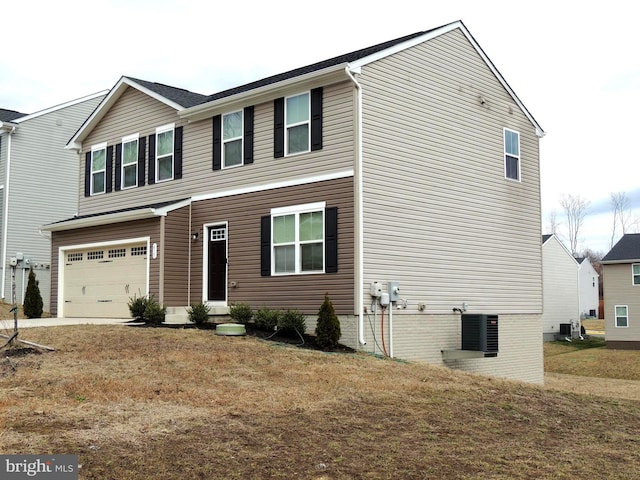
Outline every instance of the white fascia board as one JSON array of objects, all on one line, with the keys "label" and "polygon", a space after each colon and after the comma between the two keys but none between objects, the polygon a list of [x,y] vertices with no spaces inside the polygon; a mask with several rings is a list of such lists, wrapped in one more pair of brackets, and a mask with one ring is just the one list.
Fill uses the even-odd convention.
[{"label": "white fascia board", "polygon": [[363,66],[422,43],[452,31],[459,28],[502,85],[535,128],[537,137],[543,137],[546,133],[530,113],[485,53],[461,21],[456,21],[392,47],[355,61],[349,64],[350,70],[354,73]]},{"label": "white fascia board", "polygon": [[600,263],[603,265],[625,264],[629,264],[640,263],[640,258],[636,258],[638,259],[623,259],[619,260],[601,261]]},{"label": "white fascia board", "polygon": [[64,149],[74,149],[79,151],[82,147],[82,143],[86,136],[90,133],[126,90],[127,88],[132,87],[178,111],[184,108],[179,105],[137,83],[131,79],[123,76],[109,92],[103,100],[87,119],[67,144]]},{"label": "white fascia board", "polygon": [[349,170],[340,171],[314,176],[264,184],[244,187],[242,188],[225,190],[195,195],[191,198],[192,202],[214,199],[243,194],[259,192],[279,188],[302,185],[324,181],[350,177],[354,177],[354,169],[347,169]]},{"label": "white fascia board", "polygon": [[105,96],[110,90],[103,90],[98,92],[57,105],[19,118],[14,120],[14,122],[19,123],[33,119],[56,111],[65,108],[90,100],[100,97]]},{"label": "white fascia board", "polygon": [[189,205],[192,200],[188,199],[160,208],[146,208],[135,210],[93,216],[80,219],[73,219],[43,226],[39,230],[53,232],[78,229],[108,224],[147,219],[155,217],[165,216],[170,212],[176,209]]},{"label": "white fascia board", "polygon": [[180,118],[186,119],[191,122],[198,121],[248,105],[255,105],[283,95],[287,92],[291,92],[294,87],[303,90],[339,82],[348,78],[345,72],[348,63],[343,63],[297,76],[232,95],[184,109],[178,112]]}]

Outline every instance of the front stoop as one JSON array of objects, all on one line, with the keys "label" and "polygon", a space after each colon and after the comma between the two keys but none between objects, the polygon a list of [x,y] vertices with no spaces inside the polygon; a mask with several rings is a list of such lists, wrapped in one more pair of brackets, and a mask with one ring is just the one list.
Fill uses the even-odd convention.
[{"label": "front stoop", "polygon": [[[190,307],[166,307],[165,324],[174,324],[188,325],[193,323],[189,321],[187,310]],[[229,307],[223,306],[225,307],[210,307],[209,318],[212,323],[223,323],[229,320],[228,314],[229,312]]]}]

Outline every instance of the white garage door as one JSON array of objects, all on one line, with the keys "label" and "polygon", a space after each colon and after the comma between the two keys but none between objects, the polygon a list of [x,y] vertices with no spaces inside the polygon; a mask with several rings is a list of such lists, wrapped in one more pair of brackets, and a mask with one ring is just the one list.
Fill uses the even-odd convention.
[{"label": "white garage door", "polygon": [[130,318],[128,304],[131,297],[147,295],[147,244],[136,243],[66,251],[65,254],[63,295],[64,301],[63,317],[116,318]]}]

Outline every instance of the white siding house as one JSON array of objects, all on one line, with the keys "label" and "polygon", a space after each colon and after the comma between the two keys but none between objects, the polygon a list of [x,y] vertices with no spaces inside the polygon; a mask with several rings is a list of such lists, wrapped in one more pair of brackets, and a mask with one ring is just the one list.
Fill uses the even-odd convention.
[{"label": "white siding house", "polygon": [[542,247],[543,271],[543,337],[545,341],[555,340],[561,333],[565,336],[566,332],[561,332],[561,325],[572,325],[579,329],[580,317],[578,287],[578,262],[555,235],[544,235]]},{"label": "white siding house", "polygon": [[0,265],[3,274],[0,283],[0,296],[7,304],[12,302],[12,281],[10,259],[21,253],[25,260],[18,265],[15,276],[16,290],[16,302],[22,305],[30,266],[35,271],[43,301],[44,312],[50,311],[50,274],[51,264],[50,237],[38,231],[41,225],[72,216],[77,212],[78,205],[77,186],[78,182],[77,153],[64,148],[68,141],[103,98],[106,92],[99,92],[28,115],[13,115],[0,118],[0,197],[3,205],[0,211],[0,250],[2,254]]},{"label": "white siding house", "polygon": [[579,280],[579,309],[581,318],[598,318],[599,292],[599,275],[594,268],[588,258],[581,257],[576,259],[579,264],[578,270]]}]

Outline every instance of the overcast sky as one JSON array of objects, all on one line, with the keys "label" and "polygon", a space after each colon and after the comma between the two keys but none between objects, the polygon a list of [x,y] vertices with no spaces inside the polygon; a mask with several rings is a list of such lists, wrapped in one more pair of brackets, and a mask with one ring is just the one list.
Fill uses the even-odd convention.
[{"label": "overcast sky", "polygon": [[558,202],[563,194],[579,195],[590,202],[590,212],[584,225],[581,246],[604,252],[609,251],[612,220],[609,193],[627,191],[636,215],[640,215],[640,172],[639,151],[634,141],[640,132],[640,41],[637,34],[637,13],[631,2],[617,0],[572,2],[542,0],[524,3],[509,1],[433,1],[351,2],[328,0],[318,2],[253,0],[230,2],[147,0],[20,0],[3,5],[1,34],[4,46],[0,55],[0,107],[30,113],[112,87],[123,74],[207,94],[419,31],[462,20],[471,33],[547,134],[541,141],[543,234],[549,230],[549,212],[555,209],[561,222],[564,216]]}]

